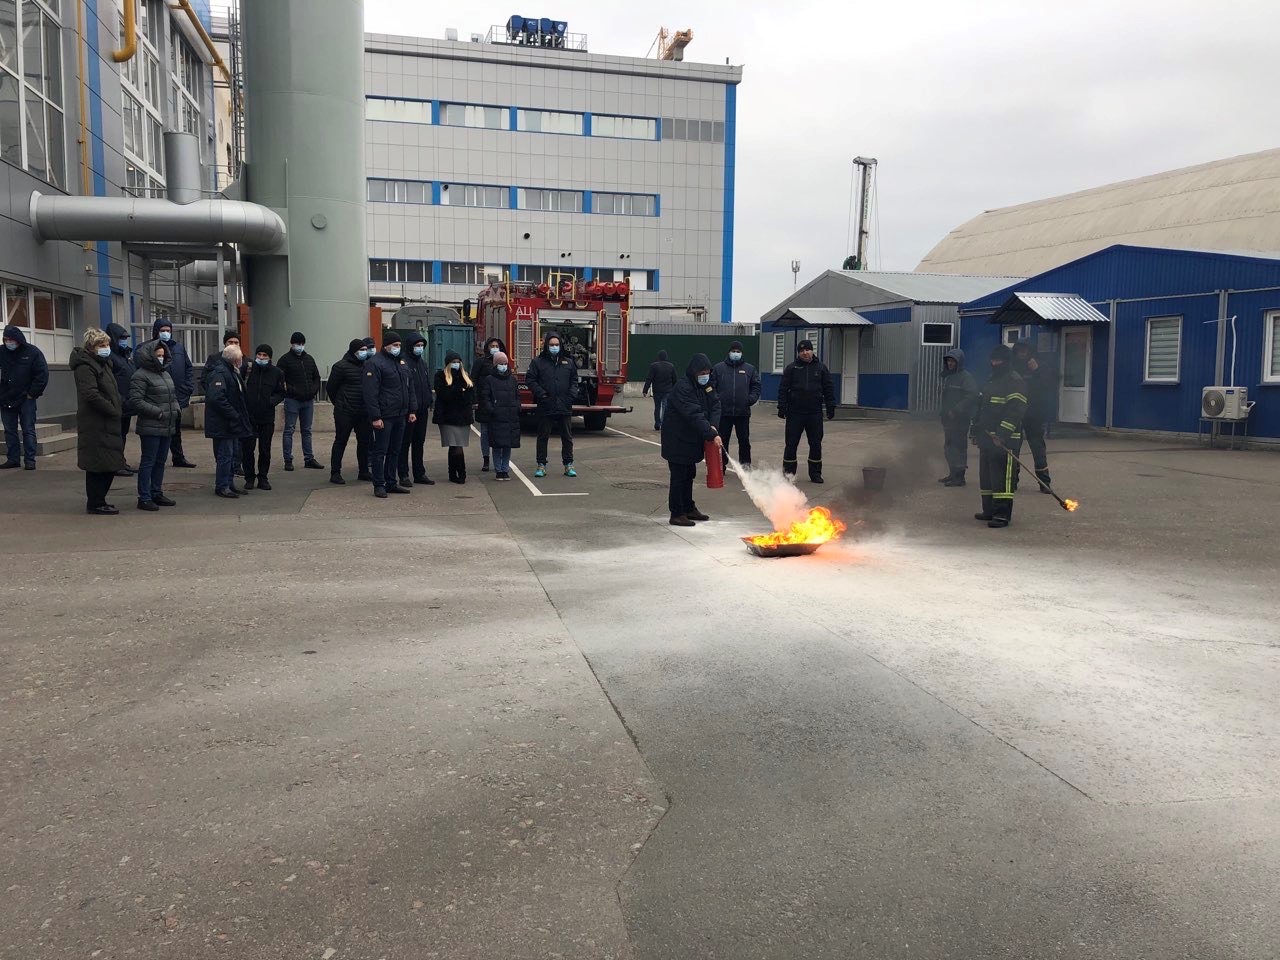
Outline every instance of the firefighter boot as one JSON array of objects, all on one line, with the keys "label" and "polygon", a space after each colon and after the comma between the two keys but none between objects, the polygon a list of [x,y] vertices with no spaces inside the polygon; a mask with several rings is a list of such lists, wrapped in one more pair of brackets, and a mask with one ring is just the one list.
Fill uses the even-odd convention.
[{"label": "firefighter boot", "polygon": [[1007,527],[1011,521],[1013,504],[1013,500],[1001,500],[998,505],[994,508],[993,515],[987,524],[989,528],[1000,528]]},{"label": "firefighter boot", "polygon": [[785,476],[793,477],[796,476],[798,468],[798,460],[789,460],[783,459],[783,472]]},{"label": "firefighter boot", "polygon": [[824,483],[822,475],[822,460],[817,460],[809,459],[808,462],[810,482],[820,484]]},{"label": "firefighter boot", "polygon": [[982,511],[973,515],[976,520],[987,522],[992,520],[994,516],[993,507],[993,498],[988,494],[983,494],[981,498],[982,506]]}]

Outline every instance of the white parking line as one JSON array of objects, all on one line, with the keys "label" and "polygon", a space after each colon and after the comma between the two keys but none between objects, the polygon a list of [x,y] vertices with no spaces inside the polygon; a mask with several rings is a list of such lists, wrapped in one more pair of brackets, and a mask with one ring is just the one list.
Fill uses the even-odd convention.
[{"label": "white parking line", "polygon": [[613,427],[606,427],[607,431],[635,440],[652,445],[661,446],[660,442],[640,437],[617,429]]},{"label": "white parking line", "polygon": [[[512,463],[511,470],[530,492],[534,497],[568,497],[589,496],[589,492],[573,492],[551,493],[541,491],[516,465]],[[478,437],[480,432],[473,424],[470,430]]]}]

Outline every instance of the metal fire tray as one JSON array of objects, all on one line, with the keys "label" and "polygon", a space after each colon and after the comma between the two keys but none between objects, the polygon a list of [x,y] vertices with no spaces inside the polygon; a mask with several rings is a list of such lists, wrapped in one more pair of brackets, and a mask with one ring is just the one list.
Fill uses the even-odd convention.
[{"label": "metal fire tray", "polygon": [[769,558],[809,555],[817,551],[822,545],[821,543],[804,543],[773,545],[759,545],[752,542],[752,537],[744,536],[742,540],[746,545],[749,552],[758,557]]}]

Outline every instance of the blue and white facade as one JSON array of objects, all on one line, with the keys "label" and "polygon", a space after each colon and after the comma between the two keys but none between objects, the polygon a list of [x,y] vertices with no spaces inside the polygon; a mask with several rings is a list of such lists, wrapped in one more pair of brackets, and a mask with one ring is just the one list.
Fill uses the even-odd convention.
[{"label": "blue and white facade", "polygon": [[[1114,429],[1193,434],[1200,432],[1202,388],[1221,385],[1243,386],[1256,404],[1248,420],[1249,436],[1280,440],[1280,258],[1116,245],[973,300],[961,306],[961,346],[978,362],[996,343],[1029,336],[1060,374],[1058,420]],[[1019,294],[1054,294],[1070,314],[1069,297],[1094,309],[1066,320],[1046,320],[1019,309]]]},{"label": "blue and white facade", "polygon": [[582,51],[475,42],[366,35],[366,154],[371,295],[456,302],[474,297],[490,274],[540,280],[554,269],[587,279],[630,280],[638,306],[679,303],[705,306],[709,321],[732,321],[733,218],[738,67],[599,55]]}]

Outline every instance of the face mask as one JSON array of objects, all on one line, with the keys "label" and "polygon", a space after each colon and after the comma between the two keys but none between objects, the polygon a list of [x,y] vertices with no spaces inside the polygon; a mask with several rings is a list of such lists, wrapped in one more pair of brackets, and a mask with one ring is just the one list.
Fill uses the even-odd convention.
[{"label": "face mask", "polygon": [[[11,341],[5,341],[4,344],[5,348],[11,351],[15,351],[19,345],[15,342]],[[109,354],[109,347],[108,352]]]},{"label": "face mask", "polygon": [[709,383],[710,379],[710,375],[703,374],[705,375],[697,375],[697,383],[701,386],[705,386]]},{"label": "face mask", "polygon": [[109,347],[101,347],[96,350],[96,354],[101,358],[105,359],[110,357],[111,353],[111,348]]},{"label": "face mask", "polygon": [[424,355],[424,349],[422,345],[417,345],[413,347],[413,355],[420,357]]},{"label": "face mask", "polygon": [[733,351],[728,354],[729,360],[736,362],[741,360],[743,356],[742,352],[737,351]]},{"label": "face mask", "polygon": [[549,353],[554,356],[560,354],[560,345],[550,345],[549,348]]},{"label": "face mask", "polygon": [[393,357],[399,357],[401,350],[400,346],[396,345],[389,348],[388,351],[389,355]]},{"label": "face mask", "polygon": [[498,346],[491,346],[489,349],[489,355],[493,356],[500,352]]},{"label": "face mask", "polygon": [[118,341],[119,347],[123,349],[128,349],[130,342],[128,339],[122,339]]},{"label": "face mask", "polygon": [[450,364],[450,368],[455,371],[461,370],[461,362],[454,362]]},{"label": "face mask", "polygon": [[155,359],[157,364],[162,368],[165,364],[165,358],[156,356]]},{"label": "face mask", "polygon": [[264,367],[270,363],[269,359],[255,358],[255,364]]},{"label": "face mask", "polygon": [[358,351],[357,351],[355,355],[357,359],[362,361],[367,359],[368,355],[368,351],[363,349]]},{"label": "face mask", "polygon": [[305,349],[304,345],[298,344],[294,344],[291,348],[294,353],[301,355]]},{"label": "face mask", "polygon": [[504,364],[496,365],[496,370],[500,373],[507,373],[509,369],[509,366]]},{"label": "face mask", "polygon": [[172,336],[171,332],[165,331],[161,331],[159,334],[159,338],[161,341],[168,342],[170,341]]}]

